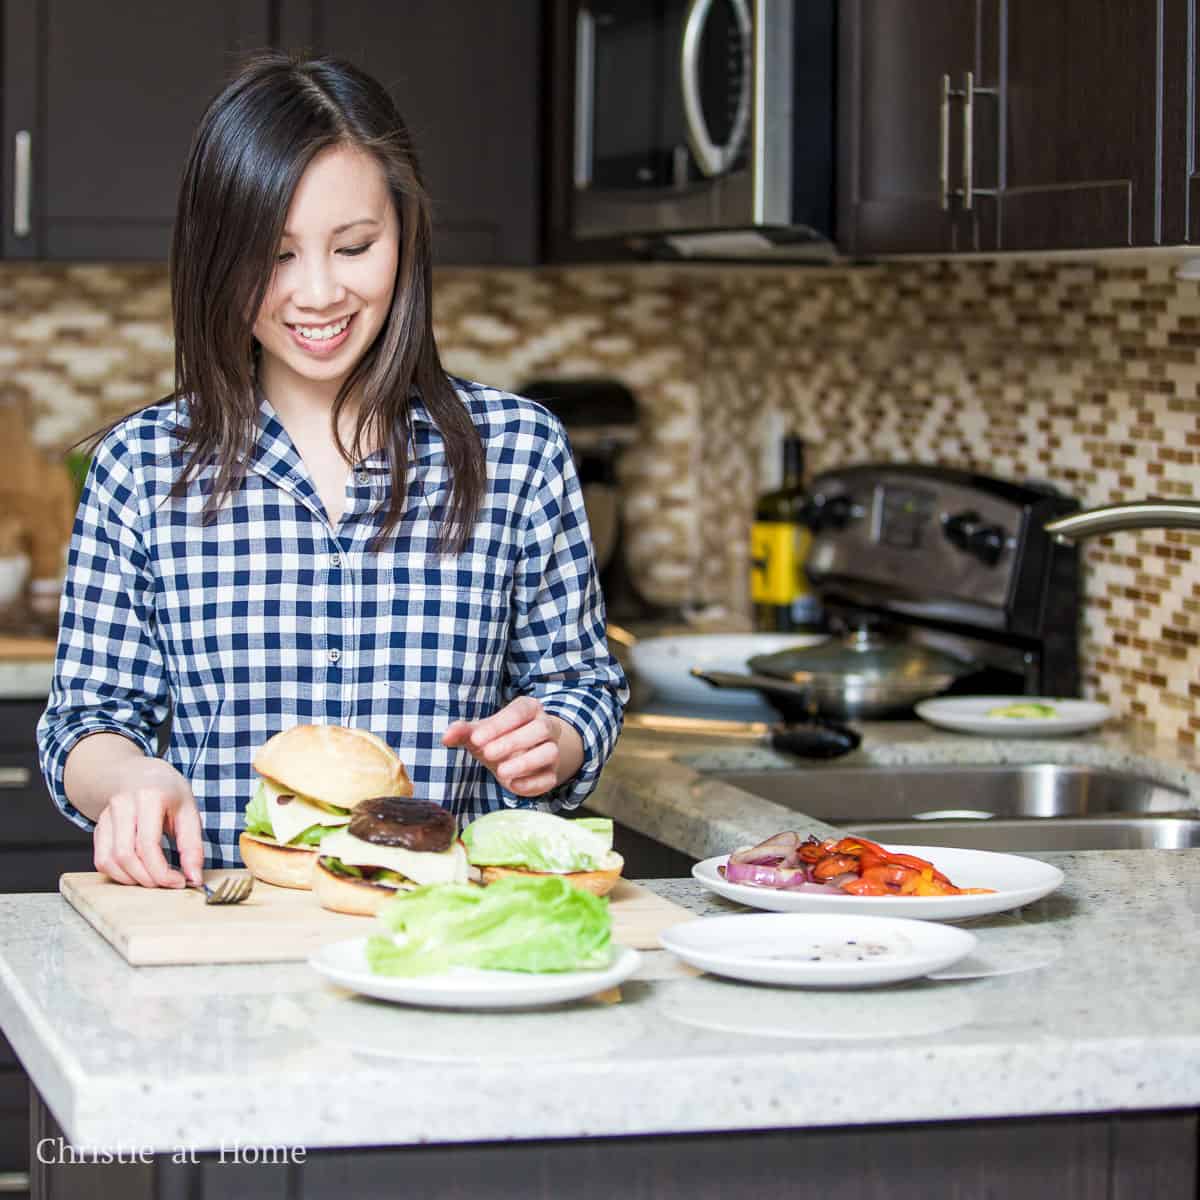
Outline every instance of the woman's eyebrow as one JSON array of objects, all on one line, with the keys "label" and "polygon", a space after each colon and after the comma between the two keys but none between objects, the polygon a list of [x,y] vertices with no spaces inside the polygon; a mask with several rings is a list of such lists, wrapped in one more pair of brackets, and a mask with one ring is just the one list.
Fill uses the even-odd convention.
[{"label": "woman's eyebrow", "polygon": [[[333,236],[340,235],[348,230],[360,225],[368,225],[379,226],[380,222],[376,219],[367,217],[357,219],[348,223],[335,227],[332,231]],[[295,234],[285,229],[282,236],[285,238],[294,238]]]}]

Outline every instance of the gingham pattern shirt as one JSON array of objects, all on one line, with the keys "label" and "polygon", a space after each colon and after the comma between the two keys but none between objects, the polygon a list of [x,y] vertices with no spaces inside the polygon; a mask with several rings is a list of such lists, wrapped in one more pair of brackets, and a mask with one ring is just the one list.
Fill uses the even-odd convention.
[{"label": "gingham pattern shirt", "polygon": [[441,556],[435,544],[449,489],[442,437],[418,397],[412,400],[412,453],[403,521],[380,553],[368,549],[390,486],[385,456],[375,453],[349,470],[346,510],[334,528],[292,442],[268,401],[260,396],[258,431],[244,482],[207,527],[199,519],[214,471],[204,471],[181,498],[167,499],[181,462],[174,431],[187,413],[170,399],[128,417],[96,447],[71,538],[53,685],[38,730],[40,762],[58,809],[85,830],[93,826],[63,794],[63,770],[68,753],[81,737],[101,730],[121,734],[157,754],[157,728],[172,710],[167,760],[189,780],[203,818],[206,866],[241,865],[236,843],[255,778],[251,757],[268,737],[295,724],[336,724],[369,729],[389,742],[409,768],[416,795],[437,801],[468,820],[488,810],[532,803],[507,791],[464,750],[443,748],[440,736],[452,720],[485,718],[517,695],[533,695],[582,735],[585,761],[577,777],[536,802],[549,810],[574,808],[590,793],[618,735],[628,691],[621,669],[607,649],[604,612],[578,478],[561,424],[539,404],[498,390],[452,378],[483,440],[488,484],[469,544],[461,554]]}]

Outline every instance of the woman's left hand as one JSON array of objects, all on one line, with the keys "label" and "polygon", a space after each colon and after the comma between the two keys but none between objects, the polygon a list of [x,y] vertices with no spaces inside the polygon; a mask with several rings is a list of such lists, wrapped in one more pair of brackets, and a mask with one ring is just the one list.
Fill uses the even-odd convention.
[{"label": "woman's left hand", "polygon": [[581,736],[570,724],[544,710],[540,702],[532,697],[522,695],[489,717],[475,722],[455,721],[447,728],[442,740],[446,747],[464,747],[494,774],[503,787],[517,795],[531,797],[543,794],[576,775],[583,761],[583,748]]}]

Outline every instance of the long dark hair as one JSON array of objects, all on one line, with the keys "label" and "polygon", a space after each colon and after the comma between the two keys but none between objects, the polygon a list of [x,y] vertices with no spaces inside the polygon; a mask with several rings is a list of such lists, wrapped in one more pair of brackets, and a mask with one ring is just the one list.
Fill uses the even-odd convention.
[{"label": "long dark hair", "polygon": [[[215,466],[213,485],[203,511],[207,521],[241,483],[256,430],[254,320],[269,287],[291,199],[305,168],[323,148],[348,144],[371,154],[383,170],[398,217],[400,248],[394,297],[382,330],[338,391],[331,416],[335,443],[348,462],[362,458],[367,437],[382,434],[392,482],[390,501],[372,545],[377,549],[399,524],[404,508],[411,428],[409,397],[415,387],[442,436],[452,485],[440,532],[442,550],[460,551],[468,539],[487,481],[480,436],[441,365],[432,327],[432,262],[430,205],[408,129],[383,85],[350,63],[330,57],[305,59],[280,52],[256,53],[209,105],[196,131],[182,179],[170,258],[171,291],[175,339],[175,396],[187,406],[189,418],[179,449],[187,461],[171,492],[180,496],[202,468]],[[361,400],[350,452],[339,437],[339,415],[356,388]]]}]

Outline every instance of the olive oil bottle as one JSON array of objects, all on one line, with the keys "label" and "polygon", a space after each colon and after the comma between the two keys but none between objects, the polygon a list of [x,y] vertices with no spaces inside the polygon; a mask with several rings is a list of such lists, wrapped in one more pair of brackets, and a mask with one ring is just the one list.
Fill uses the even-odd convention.
[{"label": "olive oil bottle", "polygon": [[753,603],[755,629],[766,632],[783,632],[818,628],[822,622],[819,604],[809,585],[804,569],[812,535],[802,518],[808,497],[805,487],[804,441],[791,434],[782,439],[783,473],[780,485],[760,495],[755,507],[751,536],[751,598]]}]

